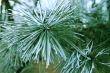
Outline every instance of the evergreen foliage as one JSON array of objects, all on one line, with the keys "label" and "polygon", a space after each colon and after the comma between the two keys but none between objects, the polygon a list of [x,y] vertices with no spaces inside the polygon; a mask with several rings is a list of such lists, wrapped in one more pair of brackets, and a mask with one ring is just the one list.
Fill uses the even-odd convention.
[{"label": "evergreen foliage", "polygon": [[[21,5],[20,9],[14,10],[13,6],[10,5],[9,0],[2,0],[1,2],[2,4],[0,10],[0,63],[0,73],[24,73],[26,69],[28,71],[31,67],[35,66],[35,62],[37,66],[42,64],[43,62],[43,68],[44,70],[48,69],[50,65],[56,66],[54,70],[58,71],[58,73],[109,73],[110,71],[110,1],[108,0],[102,0],[98,3],[96,3],[96,0],[92,0],[92,4],[90,7],[88,12],[88,10],[86,6],[86,1],[88,0],[57,0],[55,4],[56,5],[51,8],[43,8],[42,6],[41,0],[34,0],[34,5],[32,6],[27,5],[29,4],[19,2],[18,0],[12,0],[16,3],[18,3]],[[18,12],[18,14],[14,14],[13,11]],[[46,73],[46,71],[40,71],[42,72]],[[17,19],[13,17],[18,17],[18,19]],[[40,66],[39,69],[41,68]]]}]

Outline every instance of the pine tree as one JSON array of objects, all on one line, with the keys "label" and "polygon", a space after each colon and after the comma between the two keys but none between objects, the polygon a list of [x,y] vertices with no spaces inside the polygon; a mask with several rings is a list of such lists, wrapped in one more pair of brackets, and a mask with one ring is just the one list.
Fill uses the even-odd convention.
[{"label": "pine tree", "polygon": [[[16,2],[20,4],[21,5],[20,9],[18,9],[14,10],[11,6],[9,2],[9,0],[1,0],[2,4],[1,7],[5,6],[5,9],[6,13],[2,13],[4,9],[2,7],[0,10],[1,10],[0,17],[0,73],[39,73],[49,73],[48,71],[50,67],[54,67],[54,71],[50,72],[52,73],[56,72],[57,73],[109,73],[110,71],[110,1],[108,0],[102,0],[98,3],[94,0],[89,0],[93,3],[88,7],[85,5],[88,3],[87,0],[56,0],[56,2],[49,8],[45,7],[42,3],[42,0],[34,0],[34,4],[35,5],[31,6],[25,3],[23,3],[17,0],[13,0],[16,4]],[[14,14],[13,11],[19,12],[17,13],[19,14]],[[48,0],[48,1],[51,5],[51,1]],[[8,7],[7,5],[8,2]],[[14,18],[17,17],[19,18]]]}]

